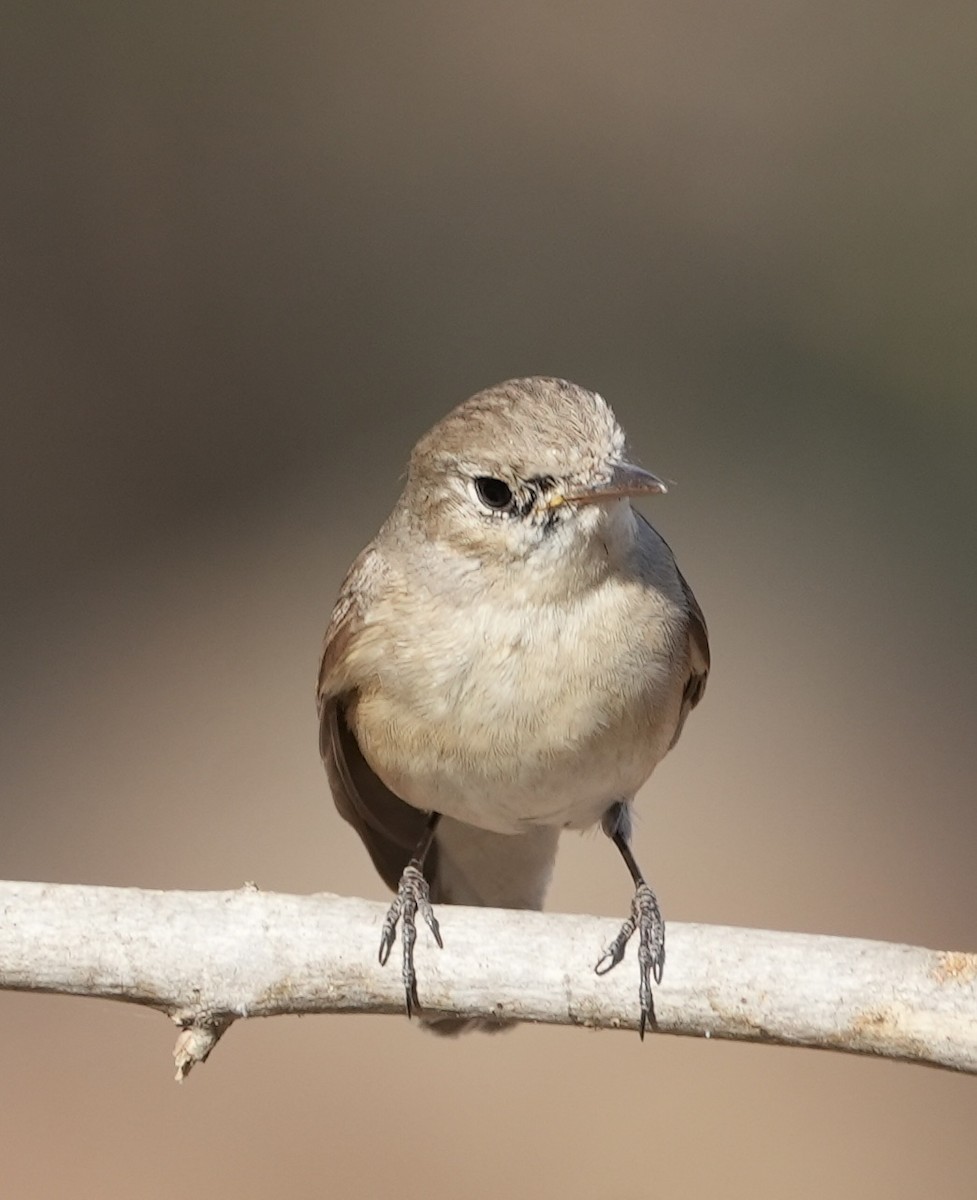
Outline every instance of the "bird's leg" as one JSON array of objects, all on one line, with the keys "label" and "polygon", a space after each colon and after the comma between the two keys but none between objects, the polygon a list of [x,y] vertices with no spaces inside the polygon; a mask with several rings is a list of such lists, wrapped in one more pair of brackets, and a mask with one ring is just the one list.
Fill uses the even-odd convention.
[{"label": "bird's leg", "polygon": [[432,812],[427,822],[424,833],[400,878],[396,896],[387,913],[382,928],[379,955],[380,966],[385,965],[395,942],[398,923],[402,923],[402,973],[405,990],[406,1011],[408,1016],[421,1007],[417,995],[417,985],[413,956],[416,933],[415,915],[419,910],[440,949],[443,945],[438,923],[431,904],[429,886],[423,874],[423,864],[433,842],[440,815]]},{"label": "bird's leg", "polygon": [[638,935],[639,993],[640,1015],[639,1034],[643,1041],[646,1026],[657,1028],[651,982],[660,984],[665,960],[665,927],[656,896],[645,880],[630,848],[631,823],[629,806],[622,801],[609,808],[602,821],[602,828],[618,848],[635,884],[635,891],[631,904],[631,914],[596,965],[596,973],[603,976],[623,959],[628,941],[637,930]]}]

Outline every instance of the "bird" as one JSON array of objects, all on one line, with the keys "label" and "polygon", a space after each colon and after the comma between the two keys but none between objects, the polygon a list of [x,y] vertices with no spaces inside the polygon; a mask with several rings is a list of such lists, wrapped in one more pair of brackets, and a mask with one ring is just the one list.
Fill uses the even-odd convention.
[{"label": "bird", "polygon": [[458,405],[421,437],[412,451],[402,493],[376,536],[356,558],[345,577],[325,634],[316,691],[321,753],[338,813],[356,830],[378,873],[395,895],[382,927],[379,960],[385,966],[401,928],[405,1008],[438,1033],[505,1028],[512,1022],[423,1013],[413,955],[419,913],[439,947],[443,944],[434,904],[542,909],[562,831],[600,827],[618,849],[634,884],[630,913],[594,968],[601,975],[621,963],[630,939],[637,935],[639,1034],[656,1026],[652,982],[660,985],[665,959],[665,928],[659,903],[632,853],[632,813],[635,794],[680,736],[688,714],[702,699],[711,663],[705,617],[665,541],[631,502],[667,492],[665,481],[629,460],[623,430],[599,393],[558,378],[535,376],[500,382]]}]

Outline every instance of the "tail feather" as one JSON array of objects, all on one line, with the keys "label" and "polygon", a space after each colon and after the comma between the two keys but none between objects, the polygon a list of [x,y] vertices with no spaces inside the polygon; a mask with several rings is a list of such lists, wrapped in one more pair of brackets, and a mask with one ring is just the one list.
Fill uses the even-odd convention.
[{"label": "tail feather", "polygon": [[436,902],[478,906],[540,910],[542,906],[555,862],[559,830],[551,827],[533,827],[521,834],[497,834],[442,817],[436,833],[437,864],[430,880],[432,900]]},{"label": "tail feather", "polygon": [[[555,862],[559,829],[535,826],[523,834],[509,835],[492,833],[442,817],[436,836],[438,851],[437,864],[430,880],[432,902],[440,903],[539,910],[542,906]],[[421,1022],[433,1032],[446,1037],[476,1029],[486,1032],[498,1032],[512,1027],[514,1022],[473,1018],[422,1018]]]}]

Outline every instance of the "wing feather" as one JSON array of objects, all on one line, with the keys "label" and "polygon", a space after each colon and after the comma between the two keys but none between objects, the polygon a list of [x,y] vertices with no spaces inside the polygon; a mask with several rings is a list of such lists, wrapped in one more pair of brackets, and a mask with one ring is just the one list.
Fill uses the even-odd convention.
[{"label": "wing feather", "polygon": [[[401,875],[424,832],[428,814],[405,803],[388,788],[367,763],[348,720],[357,700],[357,689],[350,675],[350,653],[363,627],[362,607],[371,589],[383,581],[374,552],[368,549],[354,562],[341,591],[325,637],[318,678],[317,703],[320,721],[320,751],[338,812],[359,834],[380,876],[395,891]],[[437,870],[438,848],[434,844],[425,861],[425,875],[432,880]]]},{"label": "wing feather", "polygon": [[674,747],[679,738],[689,713],[701,700],[705,690],[711,662],[710,648],[706,623],[702,610],[690,586],[676,564],[673,554],[665,541],[643,515],[635,510],[636,516],[644,528],[645,535],[658,542],[665,550],[669,558],[680,588],[686,615],[686,635],[688,639],[689,670],[684,686],[679,720],[670,747]]}]

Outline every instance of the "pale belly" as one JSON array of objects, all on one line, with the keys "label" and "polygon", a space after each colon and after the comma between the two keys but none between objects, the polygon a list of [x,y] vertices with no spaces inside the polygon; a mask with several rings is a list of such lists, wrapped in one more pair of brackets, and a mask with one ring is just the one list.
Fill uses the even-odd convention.
[{"label": "pale belly", "polygon": [[471,744],[465,753],[452,752],[442,739],[435,753],[417,753],[406,768],[401,754],[385,755],[383,745],[373,745],[367,756],[375,770],[394,792],[419,809],[441,812],[462,822],[499,833],[516,833],[538,824],[563,828],[585,828],[596,824],[614,801],[632,799],[666,751],[670,739],[646,730],[643,737],[626,728],[611,728],[586,741],[569,742],[542,734],[513,746]]},{"label": "pale belly", "polygon": [[[376,670],[376,686],[362,691],[350,718],[366,759],[388,787],[409,803],[497,833],[515,833],[534,825],[582,828],[597,823],[612,802],[631,799],[669,748],[678,722],[685,665],[682,637],[636,636],[624,646],[611,641],[589,611],[541,615],[528,632],[522,615],[509,629],[492,613],[481,614],[477,608],[466,614],[464,629],[426,630],[423,653],[414,652],[405,638],[403,655]],[[659,619],[677,625],[682,615],[668,608]]]}]

